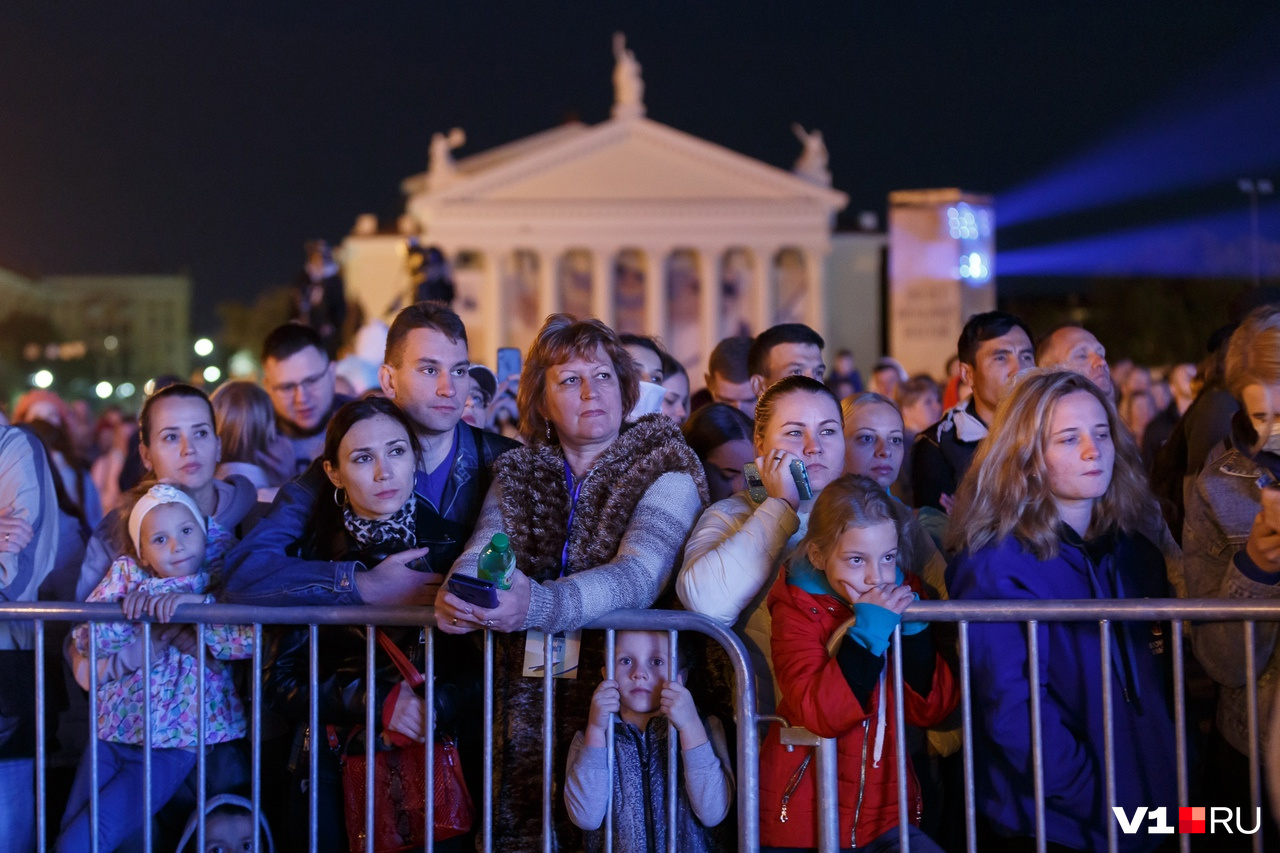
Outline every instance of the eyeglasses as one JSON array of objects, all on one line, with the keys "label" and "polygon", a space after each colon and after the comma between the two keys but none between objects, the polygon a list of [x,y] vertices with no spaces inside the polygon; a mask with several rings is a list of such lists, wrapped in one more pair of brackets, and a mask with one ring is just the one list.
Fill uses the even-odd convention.
[{"label": "eyeglasses", "polygon": [[329,370],[327,365],[323,370],[298,382],[275,384],[271,389],[272,393],[280,394],[287,397],[295,395],[300,388],[309,393],[315,391],[318,386],[327,376]]}]

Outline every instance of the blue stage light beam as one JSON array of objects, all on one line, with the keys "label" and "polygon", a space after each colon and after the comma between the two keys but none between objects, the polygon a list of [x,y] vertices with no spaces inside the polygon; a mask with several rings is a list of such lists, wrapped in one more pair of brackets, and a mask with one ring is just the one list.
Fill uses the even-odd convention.
[{"label": "blue stage light beam", "polygon": [[1253,83],[1230,96],[1203,105],[1203,94],[1198,104],[1187,103],[1188,96],[1152,111],[1128,128],[1052,172],[999,195],[1000,224],[1002,228],[1064,214],[1093,209],[1218,182],[1233,182],[1242,175],[1265,175],[1280,165],[1280,68],[1272,67]]},{"label": "blue stage light beam", "polygon": [[[1251,278],[1253,274],[1253,246],[1246,211],[1240,210],[1060,242],[998,252],[995,269],[1000,277],[1033,276],[1164,276],[1182,278]],[[1280,234],[1280,203],[1274,202],[1260,208],[1259,223],[1264,239],[1260,251],[1263,277],[1280,276],[1280,242],[1267,242],[1264,236]]]}]

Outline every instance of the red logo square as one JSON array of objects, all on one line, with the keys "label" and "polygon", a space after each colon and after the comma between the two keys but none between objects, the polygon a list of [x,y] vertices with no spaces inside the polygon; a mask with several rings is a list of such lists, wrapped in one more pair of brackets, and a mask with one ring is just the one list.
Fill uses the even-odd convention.
[{"label": "red logo square", "polygon": [[1179,811],[1179,833],[1204,834],[1206,830],[1206,809],[1202,807],[1181,807]]}]

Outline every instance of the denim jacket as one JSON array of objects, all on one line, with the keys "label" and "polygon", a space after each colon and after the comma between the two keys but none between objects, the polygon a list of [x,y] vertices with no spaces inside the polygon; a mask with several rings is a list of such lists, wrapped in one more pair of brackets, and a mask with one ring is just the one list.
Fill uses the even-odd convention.
[{"label": "denim jacket", "polygon": [[[303,540],[317,500],[331,500],[332,486],[323,470],[321,460],[316,460],[303,474],[281,487],[269,512],[226,557],[223,599],[231,603],[289,606],[364,604],[355,584],[356,561],[309,560],[296,555],[298,544]],[[456,452],[439,510],[443,517],[469,528],[473,527],[491,480],[490,465],[498,455],[518,445],[512,440],[459,423],[455,429]],[[422,498],[425,474],[419,473],[414,491]]]},{"label": "denim jacket", "polygon": [[[1190,598],[1280,599],[1280,575],[1261,571],[1243,549],[1260,506],[1260,491],[1256,481],[1262,469],[1253,460],[1228,444],[1221,444],[1211,453],[1187,495],[1183,544],[1185,578]],[[1211,677],[1220,684],[1217,723],[1225,739],[1240,752],[1248,754],[1246,683],[1257,677],[1260,720],[1269,720],[1280,666],[1280,659],[1275,655],[1280,622],[1258,622],[1255,627],[1255,673],[1246,671],[1242,622],[1193,622],[1191,634],[1194,653]],[[1263,725],[1262,735],[1265,742],[1268,733]]]}]

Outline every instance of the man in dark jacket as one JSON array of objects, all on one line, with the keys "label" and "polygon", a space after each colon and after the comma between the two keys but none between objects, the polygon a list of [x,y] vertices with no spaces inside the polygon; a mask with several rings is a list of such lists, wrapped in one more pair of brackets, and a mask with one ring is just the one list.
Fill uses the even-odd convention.
[{"label": "man in dark jacket", "polygon": [[958,353],[962,381],[974,388],[971,399],[944,413],[943,418],[918,434],[911,451],[913,497],[917,508],[931,507],[943,512],[949,511],[951,499],[992,419],[1009,380],[1020,371],[1034,366],[1034,351],[1029,327],[1020,319],[1008,313],[994,311],[975,315],[966,323],[958,340]]},{"label": "man in dark jacket", "polygon": [[466,329],[456,314],[439,303],[422,302],[409,306],[398,314],[388,333],[385,361],[379,373],[383,393],[397,402],[415,424],[422,457],[415,484],[415,494],[430,507],[432,536],[439,543],[427,554],[432,573],[410,570],[405,564],[422,553],[416,550],[393,554],[370,568],[356,562],[305,560],[295,556],[317,500],[332,500],[332,487],[318,459],[302,476],[282,487],[268,515],[226,557],[224,598],[233,603],[280,605],[315,605],[432,602],[448,563],[469,538],[490,483],[489,466],[498,455],[518,445],[509,439],[465,425],[460,421],[470,384]]}]

